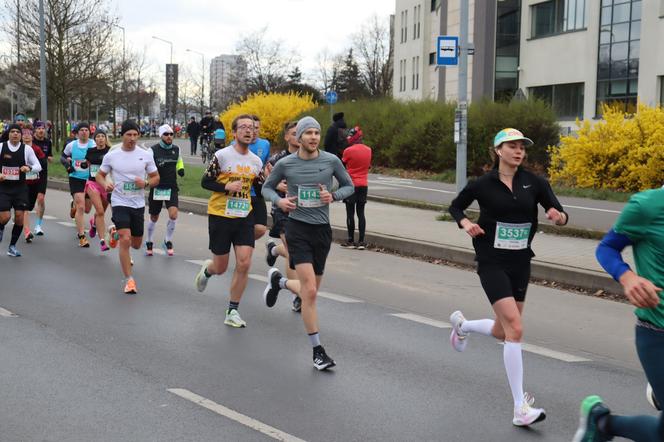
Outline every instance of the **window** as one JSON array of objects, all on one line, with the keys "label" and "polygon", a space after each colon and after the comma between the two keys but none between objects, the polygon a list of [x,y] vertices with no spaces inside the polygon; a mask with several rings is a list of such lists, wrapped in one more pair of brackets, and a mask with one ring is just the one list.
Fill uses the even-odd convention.
[{"label": "window", "polygon": [[545,2],[533,5],[531,10],[532,14],[531,33],[531,38],[543,37],[586,28],[586,0],[550,0]]},{"label": "window", "polygon": [[517,69],[519,64],[520,30],[521,0],[506,0],[497,3],[496,41],[494,83],[494,101],[506,101],[510,100],[518,88],[518,73]]},{"label": "window", "polygon": [[[440,0],[431,0],[431,12],[432,12],[436,11],[439,6],[440,2]],[[664,5],[664,0],[662,0],[663,2]]]},{"label": "window", "polygon": [[419,80],[420,62],[420,56],[417,56],[416,59],[416,68],[415,89],[418,90],[419,90]]},{"label": "window", "polygon": [[407,40],[408,20],[408,10],[405,10],[404,13],[404,18],[405,16],[404,23],[404,44]]},{"label": "window", "polygon": [[549,104],[560,119],[583,119],[584,89],[584,83],[571,83],[566,84],[543,86],[530,88],[530,92],[531,96],[542,100]]},{"label": "window", "polygon": [[400,60],[399,71],[399,78],[400,80],[399,91],[402,92],[406,90],[406,60],[404,59],[405,60]]},{"label": "window", "polygon": [[411,89],[414,90],[415,90],[415,84],[416,66],[416,57],[412,57],[412,74]]},{"label": "window", "polygon": [[413,9],[413,40],[417,39],[417,28],[418,24],[417,24],[419,17],[418,19],[417,11],[417,7],[416,5]]},{"label": "window", "polygon": [[416,38],[420,38],[421,32],[420,34],[421,28],[421,5],[418,5],[417,8],[417,27]]},{"label": "window", "polygon": [[659,76],[659,104],[664,106],[664,76]]},{"label": "window", "polygon": [[437,63],[436,56],[436,52],[431,52],[429,55],[429,65],[434,65]]}]

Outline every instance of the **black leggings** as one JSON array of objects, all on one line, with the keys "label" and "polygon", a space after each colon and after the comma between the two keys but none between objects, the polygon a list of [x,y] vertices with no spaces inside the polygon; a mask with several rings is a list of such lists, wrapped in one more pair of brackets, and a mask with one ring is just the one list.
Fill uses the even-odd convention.
[{"label": "black leggings", "polygon": [[357,211],[359,236],[358,242],[364,242],[365,237],[366,221],[364,209],[365,209],[366,202],[345,202],[346,207],[347,219],[346,219],[349,241],[354,242],[355,220],[355,213]]}]

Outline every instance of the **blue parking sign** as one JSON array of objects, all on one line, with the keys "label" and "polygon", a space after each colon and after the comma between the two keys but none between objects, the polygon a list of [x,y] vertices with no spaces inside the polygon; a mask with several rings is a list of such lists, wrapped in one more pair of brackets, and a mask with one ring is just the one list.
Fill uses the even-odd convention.
[{"label": "blue parking sign", "polygon": [[456,36],[438,36],[437,43],[437,65],[458,65],[459,57],[459,38]]}]

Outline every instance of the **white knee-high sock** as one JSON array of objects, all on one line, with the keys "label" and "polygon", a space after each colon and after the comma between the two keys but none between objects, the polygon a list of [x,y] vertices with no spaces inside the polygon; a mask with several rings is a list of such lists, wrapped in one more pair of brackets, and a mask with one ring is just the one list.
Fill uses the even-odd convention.
[{"label": "white knee-high sock", "polygon": [[514,402],[515,409],[523,404],[524,395],[523,388],[523,371],[522,348],[521,343],[505,341],[503,353],[504,359],[504,363],[508,379]]},{"label": "white knee-high sock", "polygon": [[492,336],[492,331],[495,321],[491,319],[481,319],[479,320],[465,320],[461,325],[461,331],[467,333],[476,333],[488,336]]},{"label": "white knee-high sock", "polygon": [[153,220],[148,220],[147,235],[147,242],[153,242],[153,237],[156,225],[156,222],[151,221]]},{"label": "white knee-high sock", "polygon": [[175,230],[176,224],[176,220],[170,219],[169,219],[167,223],[167,227],[165,237],[165,241],[171,241]]}]

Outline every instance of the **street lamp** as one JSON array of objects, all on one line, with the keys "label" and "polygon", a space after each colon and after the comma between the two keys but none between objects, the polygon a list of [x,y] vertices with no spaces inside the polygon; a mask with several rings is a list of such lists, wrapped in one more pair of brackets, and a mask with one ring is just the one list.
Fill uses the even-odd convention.
[{"label": "street lamp", "polygon": [[192,52],[197,54],[201,56],[202,58],[202,73],[201,100],[200,105],[201,109],[200,110],[201,118],[203,117],[204,111],[204,99],[205,95],[204,94],[205,72],[205,55],[202,53],[194,50],[188,49],[185,50],[188,52]]},{"label": "street lamp", "polygon": [[[172,66],[173,62],[173,43],[170,41],[160,38],[161,37],[152,36],[152,38],[166,43],[170,45],[170,63]],[[168,113],[170,114],[171,120],[171,124],[174,124],[174,118],[175,116],[173,111],[172,113],[172,109],[168,109]],[[165,97],[168,93],[169,92],[165,90]],[[172,105],[177,106],[177,103],[171,103]]]},{"label": "street lamp", "polygon": [[[122,85],[125,97],[127,97],[126,90],[126,76],[127,66],[125,65],[126,61],[126,42],[125,27],[124,27],[112,22],[104,21],[105,23],[118,28],[122,30],[122,42],[123,46],[122,61],[123,83]],[[117,130],[117,118],[115,106],[115,91],[114,89],[113,116],[113,136],[116,136]],[[127,101],[125,108],[128,117],[128,103]]]}]

